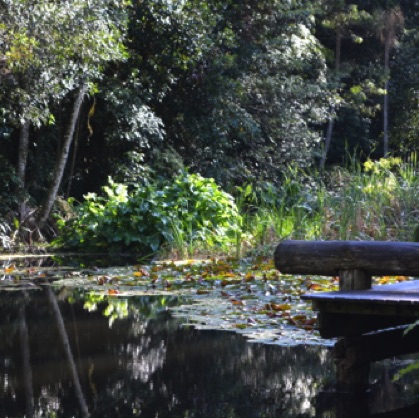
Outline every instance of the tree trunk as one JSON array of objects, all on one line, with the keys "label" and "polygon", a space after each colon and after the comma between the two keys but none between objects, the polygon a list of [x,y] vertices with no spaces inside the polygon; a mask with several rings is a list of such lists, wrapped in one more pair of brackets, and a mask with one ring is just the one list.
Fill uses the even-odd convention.
[{"label": "tree trunk", "polygon": [[71,160],[69,172],[69,175],[67,187],[64,197],[66,199],[68,199],[70,195],[74,173],[75,166],[79,140],[79,125],[75,134],[75,136],[73,150]]},{"label": "tree trunk", "polygon": [[17,174],[19,181],[19,190],[24,190],[25,184],[25,178],[27,162],[29,141],[29,127],[30,125],[29,120],[25,120],[23,124],[22,124],[20,128],[19,139],[18,158],[17,165]]},{"label": "tree trunk", "polygon": [[[328,121],[327,129],[322,157],[320,163],[320,170],[324,170],[325,164],[327,159],[327,155],[329,150],[332,137],[333,133],[334,119],[332,115]],[[335,43],[335,69],[337,76],[340,69],[341,52],[342,30],[341,28],[337,28]],[[334,110],[333,105],[330,110],[331,112]]]},{"label": "tree trunk", "polygon": [[40,209],[37,220],[39,229],[42,229],[50,214],[60,186],[67,161],[71,144],[73,139],[75,129],[84,97],[87,91],[87,85],[84,85],[79,88],[78,94],[73,105],[70,121],[64,137],[63,145],[57,163],[54,173],[53,181],[50,187],[46,198]]},{"label": "tree trunk", "polygon": [[331,117],[328,122],[327,132],[326,135],[325,140],[324,147],[321,160],[320,163],[320,170],[324,171],[325,164],[327,159],[327,155],[329,150],[332,137],[334,121],[335,120]]},{"label": "tree trunk", "polygon": [[388,123],[388,88],[389,82],[388,79],[385,83],[385,88],[386,92],[384,96],[383,115],[383,156],[387,158],[389,151],[389,144]]},{"label": "tree trunk", "polygon": [[391,46],[389,40],[386,40],[385,45],[385,49],[384,66],[387,78],[385,84],[385,91],[383,109],[383,153],[384,157],[387,157],[389,152],[389,145],[388,122],[388,97],[389,79],[388,81],[389,76],[388,71],[389,73],[389,58]]}]

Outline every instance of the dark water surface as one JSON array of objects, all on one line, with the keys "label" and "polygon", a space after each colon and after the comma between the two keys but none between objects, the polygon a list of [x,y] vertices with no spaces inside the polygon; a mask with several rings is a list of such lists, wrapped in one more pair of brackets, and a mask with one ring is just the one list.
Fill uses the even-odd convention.
[{"label": "dark water surface", "polygon": [[384,411],[413,404],[419,384],[413,375],[394,385],[390,379],[400,366],[400,360],[390,360],[374,365],[371,376],[372,391],[361,399],[341,396],[326,388],[334,383],[334,368],[328,347],[308,346],[283,347],[249,342],[243,336],[231,332],[199,330],[183,325],[182,319],[170,317],[170,306],[177,303],[175,298],[161,297],[109,297],[78,289],[54,288],[43,284],[39,289],[0,291],[0,417],[97,417],[192,418],[261,418],[266,417],[303,418],[316,417],[329,418],[386,417]]}]

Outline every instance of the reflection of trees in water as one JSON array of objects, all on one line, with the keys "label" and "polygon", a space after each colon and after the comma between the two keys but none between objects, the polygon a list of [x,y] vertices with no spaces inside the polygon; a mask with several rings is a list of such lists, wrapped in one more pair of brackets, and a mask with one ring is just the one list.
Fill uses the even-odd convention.
[{"label": "reflection of trees in water", "polygon": [[[129,299],[129,317],[115,320],[111,327],[103,312],[107,305],[98,303],[98,311],[88,312],[84,307],[83,294],[79,293],[78,302],[71,304],[63,301],[59,304],[81,388],[92,417],[156,417],[162,418],[207,417],[233,418],[274,417],[335,417],[334,412],[326,408],[323,413],[314,410],[311,402],[323,378],[333,378],[333,368],[328,355],[328,349],[313,346],[281,347],[251,343],[239,335],[231,332],[203,331],[181,326],[182,320],[171,319],[165,314],[157,315],[157,309],[150,309],[153,301],[137,298]],[[33,385],[34,415],[45,416],[54,412],[57,417],[82,416],[74,389],[74,379],[65,356],[53,312],[43,291],[31,291],[25,305],[25,318]],[[19,338],[19,322],[22,326],[22,293],[14,292],[0,299],[0,355],[4,360],[0,364],[0,416],[24,417],[25,411],[25,385],[21,351],[17,348],[21,342]]]},{"label": "reflection of trees in water", "polygon": [[[275,416],[294,417],[307,411],[310,417],[309,402],[316,388],[313,381],[321,377],[319,354],[323,349],[312,347],[298,347],[288,348],[250,343],[239,335],[231,333],[222,333],[214,331],[201,331],[190,329],[186,332],[176,333],[169,336],[166,362],[161,374],[155,376],[150,383],[155,387],[164,387],[160,395],[165,399],[160,408],[160,417],[183,416],[181,412],[187,410],[190,416],[230,416],[225,413],[243,417]],[[145,410],[145,416],[152,412],[150,408]]]}]

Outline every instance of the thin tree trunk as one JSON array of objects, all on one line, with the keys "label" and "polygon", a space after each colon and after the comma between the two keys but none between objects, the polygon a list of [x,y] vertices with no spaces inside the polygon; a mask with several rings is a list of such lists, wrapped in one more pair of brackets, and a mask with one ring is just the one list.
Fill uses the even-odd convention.
[{"label": "thin tree trunk", "polygon": [[29,137],[29,127],[30,125],[29,120],[25,120],[23,124],[22,124],[20,128],[19,139],[18,158],[17,165],[17,174],[19,181],[19,188],[23,191],[25,184],[25,178],[27,162],[28,155]]},{"label": "thin tree trunk", "polygon": [[64,349],[69,365],[77,398],[82,412],[82,416],[86,418],[90,416],[84,395],[81,386],[80,381],[71,348],[69,340],[62,315],[60,309],[58,305],[57,299],[51,287],[47,287],[46,291],[56,319],[58,329]]},{"label": "thin tree trunk", "polygon": [[389,82],[387,79],[385,83],[385,88],[386,92],[384,96],[383,115],[383,153],[384,157],[387,157],[389,152],[389,144],[388,123],[388,92]]},{"label": "thin tree trunk", "polygon": [[68,158],[69,152],[73,138],[75,129],[84,97],[87,91],[87,85],[83,85],[79,90],[74,103],[69,124],[65,134],[62,148],[58,159],[53,178],[53,181],[48,192],[48,194],[41,208],[37,218],[39,230],[43,227],[50,214],[60,186]]},{"label": "thin tree trunk", "polygon": [[71,159],[71,163],[69,172],[69,176],[67,188],[65,194],[65,199],[68,199],[71,190],[74,173],[76,158],[78,149],[79,137],[79,132],[80,130],[78,125],[75,135],[73,150],[72,156]]},{"label": "thin tree trunk", "polygon": [[321,160],[320,163],[320,170],[324,170],[325,165],[330,145],[333,131],[334,119],[330,118],[328,122],[327,132],[326,135],[325,140],[324,147]]},{"label": "thin tree trunk", "polygon": [[385,45],[385,49],[384,66],[386,74],[385,91],[383,109],[383,153],[384,157],[387,157],[389,152],[389,144],[388,123],[388,109],[389,105],[388,103],[389,73],[388,75],[389,69],[389,58],[391,46],[390,41],[386,39]]},{"label": "thin tree trunk", "polygon": [[[320,163],[320,170],[324,170],[325,165],[330,146],[333,133],[334,119],[332,115],[328,121],[328,123],[323,151],[322,156]],[[341,51],[342,31],[339,27],[337,30],[335,44],[335,69],[337,75],[340,69]],[[333,110],[333,105],[331,108],[331,113]]]}]

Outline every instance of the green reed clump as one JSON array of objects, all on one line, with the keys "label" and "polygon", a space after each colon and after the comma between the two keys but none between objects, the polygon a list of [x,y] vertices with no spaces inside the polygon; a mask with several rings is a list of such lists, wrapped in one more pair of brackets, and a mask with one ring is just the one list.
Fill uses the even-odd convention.
[{"label": "green reed clump", "polygon": [[246,225],[256,244],[265,244],[287,238],[294,239],[345,240],[349,239],[372,240],[411,240],[414,228],[419,223],[419,179],[417,175],[417,157],[413,155],[405,161],[398,158],[388,158],[375,161],[369,160],[364,163],[352,163],[350,167],[336,167],[325,174],[315,171],[307,172],[297,169],[291,169],[285,174],[280,188],[267,183],[255,190],[253,205],[255,210],[247,215]]}]

